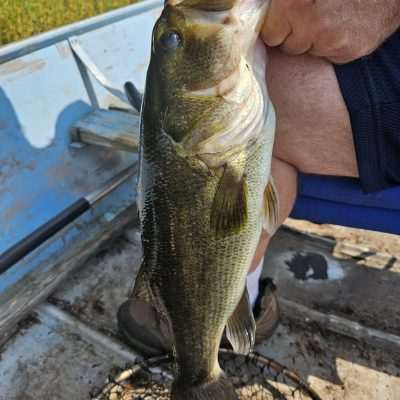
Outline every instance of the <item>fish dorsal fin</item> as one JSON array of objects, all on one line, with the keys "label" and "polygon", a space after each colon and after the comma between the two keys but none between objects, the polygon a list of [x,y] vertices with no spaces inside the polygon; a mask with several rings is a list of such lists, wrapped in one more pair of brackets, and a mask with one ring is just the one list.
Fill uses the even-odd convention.
[{"label": "fish dorsal fin", "polygon": [[237,353],[245,355],[249,354],[253,349],[255,341],[255,337],[256,325],[250,303],[246,287],[243,294],[243,295],[234,312],[228,321],[226,328],[226,335],[234,350]]},{"label": "fish dorsal fin", "polygon": [[279,202],[278,193],[274,184],[271,176],[270,180],[264,191],[264,199],[263,203],[264,213],[264,222],[263,227],[270,235],[274,234],[278,226],[279,218]]},{"label": "fish dorsal fin", "polygon": [[214,230],[217,236],[223,236],[239,232],[242,227],[247,223],[248,219],[247,201],[248,199],[248,188],[245,174],[239,175],[232,167],[226,166],[218,184],[212,207],[210,221],[211,229]]}]

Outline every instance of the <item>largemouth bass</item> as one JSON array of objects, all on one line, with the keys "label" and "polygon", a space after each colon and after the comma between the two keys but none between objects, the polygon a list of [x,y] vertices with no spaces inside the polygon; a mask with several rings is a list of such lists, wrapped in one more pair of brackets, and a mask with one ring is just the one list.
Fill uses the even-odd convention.
[{"label": "largemouth bass", "polygon": [[254,344],[255,323],[245,288],[247,273],[263,227],[273,229],[277,213],[277,198],[270,176],[270,170],[275,124],[275,113],[268,96],[265,80],[265,48],[257,44],[257,38],[268,4],[265,0],[168,0],[153,30],[151,58],[148,70],[142,110],[140,150],[139,197],[138,202],[142,230],[143,262],[135,283],[134,296],[153,305],[168,324],[176,358],[177,372],[172,391],[172,400],[238,399],[234,389],[218,365],[218,352],[224,329],[235,351],[247,354]]}]

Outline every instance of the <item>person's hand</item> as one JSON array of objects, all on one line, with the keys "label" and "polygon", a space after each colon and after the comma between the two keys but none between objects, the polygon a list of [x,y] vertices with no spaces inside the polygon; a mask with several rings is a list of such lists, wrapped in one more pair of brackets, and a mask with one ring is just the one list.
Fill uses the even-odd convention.
[{"label": "person's hand", "polygon": [[288,54],[296,55],[306,53],[325,58],[336,63],[345,63],[369,54],[375,50],[379,45],[400,27],[400,0],[272,0],[268,12],[262,31],[262,38],[267,45],[272,47],[279,46]]}]

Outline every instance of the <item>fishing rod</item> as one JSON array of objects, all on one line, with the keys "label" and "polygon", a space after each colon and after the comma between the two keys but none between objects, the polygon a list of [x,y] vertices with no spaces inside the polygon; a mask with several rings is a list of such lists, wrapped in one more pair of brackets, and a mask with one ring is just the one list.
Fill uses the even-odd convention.
[{"label": "fishing rod", "polygon": [[0,255],[0,274],[4,273],[24,257],[29,254],[50,238],[87,211],[94,205],[126,181],[137,173],[137,163],[123,170],[96,190],[78,200],[24,238]]}]

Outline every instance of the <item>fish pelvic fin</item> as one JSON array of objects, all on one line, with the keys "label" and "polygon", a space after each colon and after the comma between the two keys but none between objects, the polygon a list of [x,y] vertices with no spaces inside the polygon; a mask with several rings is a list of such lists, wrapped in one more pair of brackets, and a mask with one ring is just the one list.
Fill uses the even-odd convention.
[{"label": "fish pelvic fin", "polygon": [[[130,296],[136,300],[136,304],[142,303],[141,310],[146,309],[148,315],[154,310],[157,314],[156,318],[149,317],[151,321],[159,319],[157,330],[159,330],[168,343],[169,346],[172,347],[174,335],[173,334],[173,330],[164,305],[160,298],[157,295],[151,288],[145,268],[143,262],[136,278],[133,289]],[[152,308],[143,308],[143,303]]]},{"label": "fish pelvic fin", "polygon": [[162,318],[168,321],[168,319],[164,304],[154,291],[151,288],[145,268],[143,263],[137,275],[132,292],[131,297],[135,298],[135,299],[151,305],[155,308]]},{"label": "fish pelvic fin", "polygon": [[264,193],[264,199],[263,203],[264,211],[264,220],[263,227],[266,232],[271,236],[275,233],[278,227],[279,217],[279,200],[278,193],[275,186],[271,175],[269,182],[266,187]]},{"label": "fish pelvic fin", "polygon": [[229,166],[225,166],[223,174],[219,182],[212,206],[210,222],[212,231],[213,229],[218,237],[223,237],[234,233],[238,233],[243,226],[248,222],[248,189],[246,175],[240,174],[233,168]]},{"label": "fish pelvic fin", "polygon": [[250,304],[247,289],[245,288],[243,295],[234,312],[228,321],[226,328],[226,335],[234,350],[237,353],[245,355],[249,354],[253,349],[255,341],[256,324]]},{"label": "fish pelvic fin", "polygon": [[201,384],[194,386],[181,385],[179,380],[173,384],[171,394],[171,400],[239,400],[239,398],[232,383],[225,375],[222,371],[217,379],[205,382]]}]

